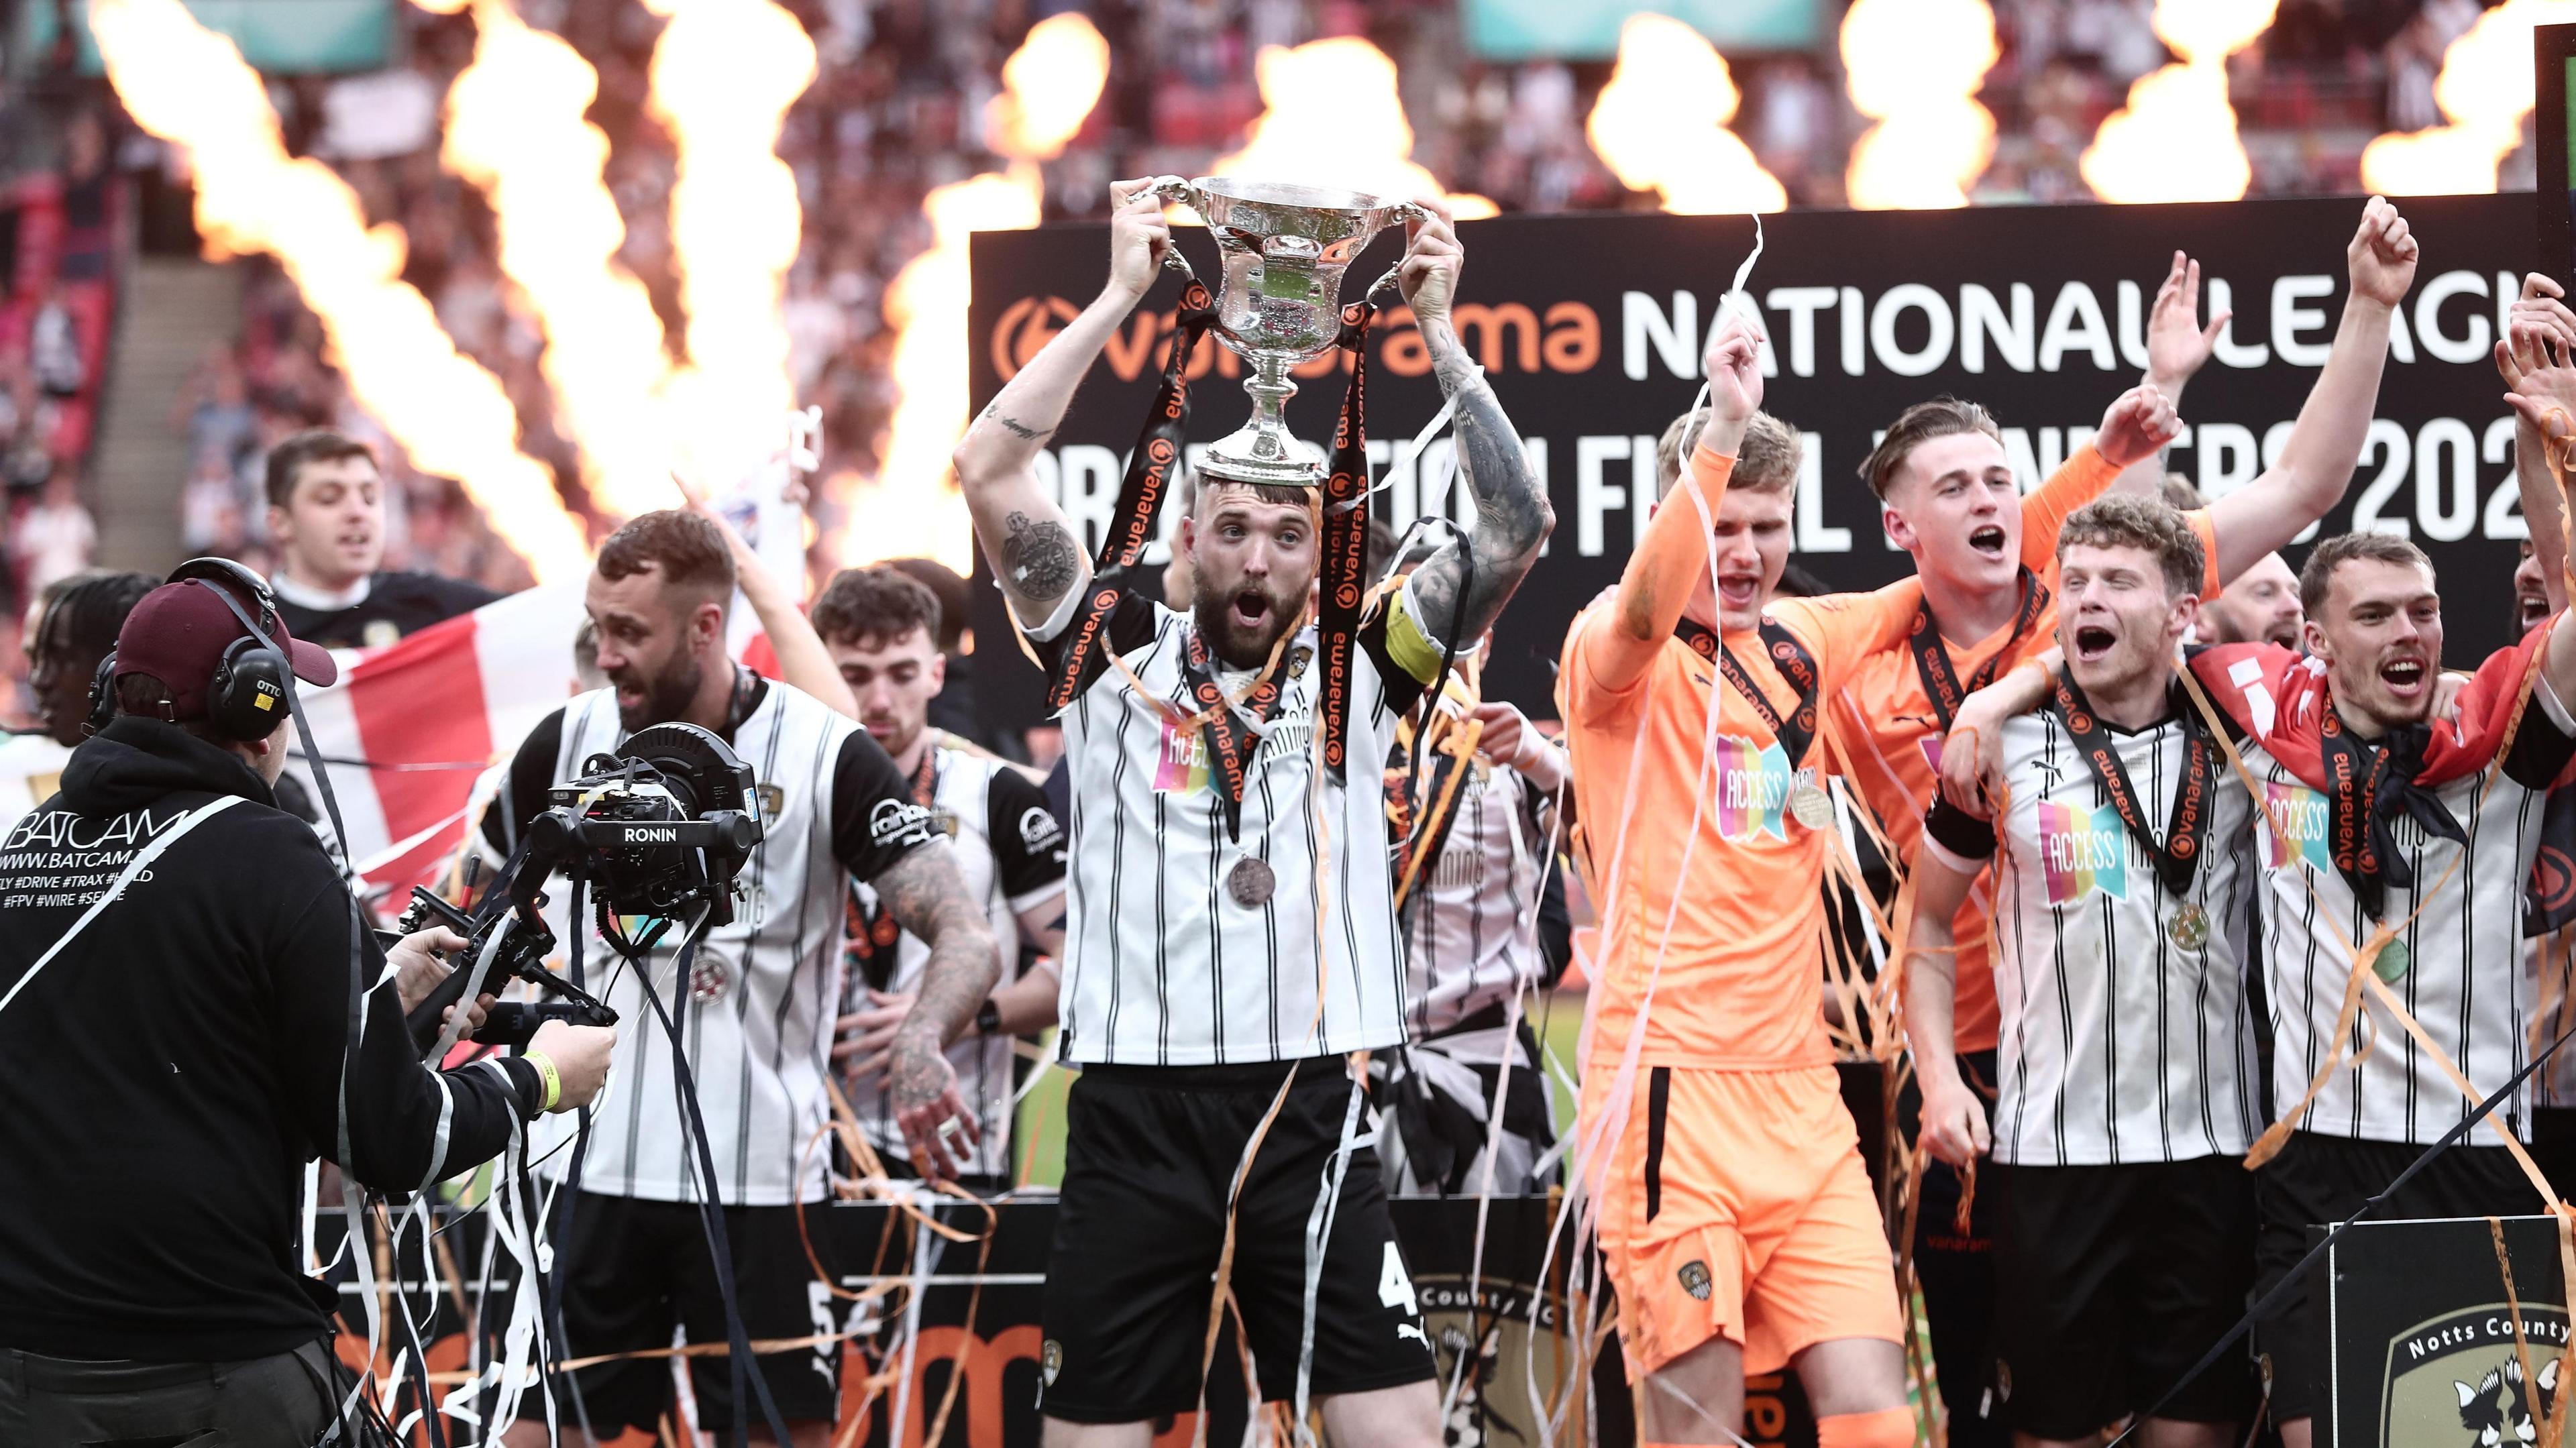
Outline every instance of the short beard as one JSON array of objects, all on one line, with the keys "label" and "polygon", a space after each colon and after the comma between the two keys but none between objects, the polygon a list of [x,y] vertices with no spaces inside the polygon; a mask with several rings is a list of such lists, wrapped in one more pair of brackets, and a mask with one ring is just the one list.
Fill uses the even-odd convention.
[{"label": "short beard", "polygon": [[1300,621],[1296,614],[1272,606],[1270,627],[1255,634],[1242,631],[1235,624],[1231,607],[1235,593],[1219,599],[1202,592],[1194,598],[1193,613],[1199,632],[1222,663],[1238,670],[1264,667],[1277,643]]},{"label": "short beard", "polygon": [[654,725],[682,719],[703,683],[703,671],[695,657],[681,656],[658,676],[646,681],[642,702],[630,711],[621,701],[619,710],[621,726],[629,734]]}]

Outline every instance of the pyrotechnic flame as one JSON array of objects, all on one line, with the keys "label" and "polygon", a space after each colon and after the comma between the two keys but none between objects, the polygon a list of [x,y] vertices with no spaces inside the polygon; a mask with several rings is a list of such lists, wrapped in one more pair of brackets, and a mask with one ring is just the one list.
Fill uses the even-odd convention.
[{"label": "pyrotechnic flame", "polygon": [[1059,154],[1096,105],[1107,78],[1108,46],[1087,18],[1071,12],[1038,24],[1002,68],[1006,91],[987,110],[994,149],[1014,158],[1011,167],[933,189],[922,204],[933,229],[934,244],[907,264],[889,285],[883,308],[897,335],[891,368],[899,393],[878,478],[873,483],[849,474],[842,481],[843,522],[830,550],[843,566],[902,556],[930,556],[963,573],[972,566],[971,524],[951,473],[949,454],[966,427],[967,315],[971,290],[967,247],[972,231],[1033,228],[1042,214],[1042,180],[1034,161]]},{"label": "pyrotechnic flame", "polygon": [[950,474],[949,453],[967,425],[967,305],[970,293],[968,242],[972,231],[1030,228],[1040,221],[1040,183],[1034,165],[1023,161],[1007,172],[988,173],[933,189],[924,202],[936,242],[897,273],[884,298],[887,321],[900,331],[890,364],[900,394],[877,487],[860,489],[849,501],[845,535],[845,564],[890,557],[931,556],[964,573],[971,566],[971,523]]},{"label": "pyrotechnic flame", "polygon": [[1849,204],[1864,209],[1946,209],[1967,205],[1967,189],[1992,159],[1996,129],[1992,115],[1975,98],[1998,55],[1992,11],[1985,0],[1857,0],[1846,13],[1839,37],[1852,104],[1876,122],[1855,144],[1845,177]]},{"label": "pyrotechnic flame", "polygon": [[783,281],[801,244],[802,214],[794,177],[775,151],[783,116],[815,75],[816,50],[797,20],[769,0],[646,0],[667,22],[651,61],[649,109],[670,131],[677,154],[677,177],[671,197],[671,235],[686,316],[687,365],[673,380],[686,468],[699,478],[731,480],[763,462],[775,451],[780,418],[793,408],[788,338],[783,319]]},{"label": "pyrotechnic flame", "polygon": [[2102,200],[2124,203],[2232,200],[2244,196],[2252,176],[2227,91],[2226,56],[2254,42],[2273,21],[2278,0],[2159,0],[2153,22],[2158,34],[2183,62],[2162,67],[2132,84],[2126,108],[2106,117],[2079,163],[2082,176]]},{"label": "pyrotechnic flame", "polygon": [[[1218,158],[1209,174],[1361,191],[1390,198],[1442,195],[1445,189],[1427,169],[1409,159],[1414,137],[1398,95],[1394,63],[1372,43],[1356,37],[1335,37],[1290,48],[1266,46],[1256,58],[1256,78],[1266,109],[1251,125],[1244,148]],[[1459,220],[1496,215],[1496,204],[1479,194],[1446,194],[1445,201]]]},{"label": "pyrotechnic flame", "polygon": [[987,103],[988,146],[999,155],[1042,161],[1056,157],[1077,134],[1097,102],[1107,77],[1111,52],[1106,41],[1086,17],[1068,11],[1037,23],[1003,67],[1004,92]]},{"label": "pyrotechnic flame", "polygon": [[2403,195],[2495,192],[2499,163],[2522,142],[2522,122],[2534,107],[2533,31],[2537,25],[2576,22],[2576,0],[2512,0],[2487,12],[2447,49],[2435,88],[2435,100],[2450,123],[2416,132],[2383,134],[2369,143],[2362,154],[2361,171],[2364,187],[2380,194]]},{"label": "pyrotechnic flame", "polygon": [[178,0],[95,0],[89,16],[110,80],[128,111],[146,131],[187,151],[195,179],[196,222],[213,257],[265,252],[276,257],[324,325],[332,354],[360,404],[382,422],[424,472],[457,478],[500,537],[525,557],[540,582],[576,577],[590,566],[583,530],[559,498],[548,470],[516,449],[517,416],[495,377],[456,351],[422,294],[398,280],[406,247],[399,227],[367,228],[357,196],[324,164],[287,156],[263,83],[230,40],[205,29]]},{"label": "pyrotechnic flame", "polygon": [[1663,211],[1690,214],[1782,211],[1788,204],[1785,189],[1728,127],[1742,100],[1725,61],[1705,37],[1684,22],[1660,14],[1642,13],[1629,16],[1622,28],[1616,66],[1587,120],[1586,133],[1596,154],[1631,190],[1658,192]]},{"label": "pyrotechnic flame", "polygon": [[643,286],[614,259],[625,235],[622,218],[602,178],[610,143],[584,116],[598,85],[593,67],[559,37],[526,26],[508,0],[473,0],[478,32],[474,63],[457,78],[448,94],[443,157],[450,169],[484,191],[495,213],[501,269],[528,299],[547,338],[541,362],[596,499],[608,510],[629,515],[679,503],[669,474],[677,459],[668,414],[655,398],[670,376],[662,325]]}]

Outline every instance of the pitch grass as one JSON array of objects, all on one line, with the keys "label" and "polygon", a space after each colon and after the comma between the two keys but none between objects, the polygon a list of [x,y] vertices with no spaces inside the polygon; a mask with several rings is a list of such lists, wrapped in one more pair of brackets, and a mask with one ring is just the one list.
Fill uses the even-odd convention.
[{"label": "pitch grass", "polygon": [[[1056,1186],[1062,1180],[1065,1095],[1071,1079],[1069,1073],[1051,1066],[1020,1104],[1015,1127],[1017,1183],[1032,1186]],[[1577,1106],[1568,1082],[1572,1079],[1585,998],[1580,990],[1538,993],[1528,1007],[1534,1030],[1540,1031],[1552,1059],[1551,1082],[1556,1125],[1560,1136],[1571,1127]],[[1051,1061],[1055,1042],[1052,1033],[1042,1042]]]}]

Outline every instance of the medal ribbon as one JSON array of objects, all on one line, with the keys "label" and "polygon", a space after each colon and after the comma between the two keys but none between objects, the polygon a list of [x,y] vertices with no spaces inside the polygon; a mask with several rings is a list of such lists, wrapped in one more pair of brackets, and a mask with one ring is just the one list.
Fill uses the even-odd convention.
[{"label": "medal ribbon", "polygon": [[1354,656],[1365,588],[1368,480],[1364,410],[1367,335],[1375,315],[1375,304],[1365,299],[1342,308],[1343,327],[1335,344],[1351,354],[1351,377],[1343,398],[1322,498],[1319,636],[1319,730],[1325,766],[1334,781],[1344,781]]},{"label": "medal ribbon", "polygon": [[1797,695],[1797,705],[1785,718],[1717,634],[1685,617],[1677,622],[1674,633],[1696,653],[1714,663],[1725,679],[1773,732],[1794,770],[1801,766],[1817,730],[1816,702],[1820,691],[1820,676],[1815,659],[1785,626],[1766,618],[1758,632],[1775,669]]},{"label": "medal ribbon", "polygon": [[2412,890],[2415,878],[2404,851],[2397,846],[2392,827],[2397,816],[2409,815],[2426,834],[2465,844],[2466,835],[2454,814],[2432,793],[2414,784],[2430,732],[2421,724],[2392,729],[2376,747],[2351,735],[2330,706],[2321,721],[2320,740],[2330,792],[2330,855],[2366,913],[2375,918],[2383,911],[2387,886]]},{"label": "medal ribbon", "polygon": [[1164,494],[1181,459],[1189,405],[1186,370],[1195,345],[1218,318],[1207,288],[1194,280],[1186,285],[1176,312],[1173,333],[1151,411],[1129,458],[1107,535],[1095,559],[1087,594],[1068,626],[1067,643],[1047,688],[1048,709],[1057,711],[1069,705],[1080,689],[1092,652],[1101,646],[1101,630],[1124,591],[1124,577],[1155,533]]},{"label": "medal ribbon", "polygon": [[[1259,729],[1246,727],[1236,713],[1237,701],[1229,699],[1212,670],[1205,641],[1194,626],[1188,632],[1183,677],[1199,707],[1202,734],[1223,803],[1230,841],[1239,841],[1241,803],[1252,755],[1259,745]],[[1258,725],[1266,726],[1278,712],[1284,693],[1286,648],[1274,648],[1268,667],[1240,704],[1250,709]]]},{"label": "medal ribbon", "polygon": [[2207,828],[2216,759],[2214,746],[2189,709],[2182,710],[2178,721],[2184,737],[2185,771],[2175,793],[2164,842],[2160,845],[2150,830],[2146,807],[2132,784],[2116,748],[2080,687],[2062,665],[2054,678],[2056,711],[2099,787],[2107,795],[2131,837],[2149,857],[2168,895],[2188,897]]},{"label": "medal ribbon", "polygon": [[2005,662],[2015,653],[2015,645],[2030,633],[2052,597],[2049,590],[2026,565],[2020,571],[2020,597],[2010,635],[1963,684],[1958,677],[1932,615],[1928,597],[1920,602],[1908,639],[1924,691],[1945,735],[1966,696],[1990,685]]}]

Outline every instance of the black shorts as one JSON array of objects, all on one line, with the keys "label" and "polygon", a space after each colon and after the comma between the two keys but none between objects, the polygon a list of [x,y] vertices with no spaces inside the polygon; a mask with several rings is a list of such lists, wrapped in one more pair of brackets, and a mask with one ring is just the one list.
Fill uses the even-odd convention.
[{"label": "black shorts", "polygon": [[[1197,1068],[1089,1067],[1069,1091],[1064,1177],[1044,1298],[1041,1407],[1047,1416],[1076,1423],[1127,1423],[1191,1411],[1198,1401],[1213,1279],[1225,1236],[1228,1193],[1248,1140],[1279,1090],[1285,1064]],[[1297,1080],[1255,1156],[1240,1199],[1231,1278],[1266,1400],[1293,1397],[1303,1324],[1306,1233],[1345,1120],[1351,1089],[1341,1057],[1300,1062]],[[1376,1152],[1362,1147],[1349,1162],[1322,1262],[1310,1387],[1316,1397],[1394,1387],[1432,1378],[1435,1369],[1423,1319],[1393,1237]]]},{"label": "black shorts", "polygon": [[[2257,1295],[2285,1279],[2309,1248],[2307,1228],[2340,1222],[2406,1170],[2427,1148],[2421,1145],[2358,1140],[2294,1131],[2279,1155],[2254,1174],[2260,1226],[2257,1245]],[[2461,1145],[2448,1149],[2372,1214],[2375,1220],[2525,1215],[2533,1211],[2533,1190],[2505,1148]],[[2272,1417],[2277,1423],[2310,1417],[2326,1405],[2327,1323],[2321,1298],[2312,1289],[2321,1263],[2256,1325],[2257,1347],[2270,1364]]]},{"label": "black shorts", "polygon": [[[2216,1157],[2181,1161],[2082,1166],[1987,1166],[1998,1210],[1993,1261],[1997,1293],[1993,1325],[1998,1416],[2014,1430],[2051,1440],[2086,1439],[2104,1426],[2155,1405],[2242,1315],[2253,1274],[2254,1216],[2251,1183],[2238,1158]],[[2183,1422],[2242,1423],[2254,1407],[2250,1364],[2241,1353],[2229,1355],[2183,1386],[2157,1415]]]},{"label": "black shorts", "polygon": [[[670,1347],[676,1324],[691,1343],[727,1343],[728,1329],[699,1206],[577,1192],[556,1266],[564,1319],[564,1358]],[[833,1333],[839,1313],[805,1253],[793,1207],[725,1207],[738,1305],[749,1339],[792,1339]],[[627,1426],[649,1432],[671,1402],[673,1383],[668,1358],[650,1357],[599,1364],[571,1375],[593,1428],[604,1438]],[[838,1343],[758,1357],[758,1364],[783,1419],[836,1420],[842,1345]],[[729,1361],[719,1354],[689,1360],[699,1427],[722,1435],[733,1423]],[[530,1393],[520,1407],[521,1419],[542,1419],[545,1403]],[[817,1221],[812,1245],[830,1267],[829,1237]],[[558,1403],[559,1422],[579,1422],[568,1396]],[[746,1410],[755,1425],[761,1418],[756,1399]]]}]

